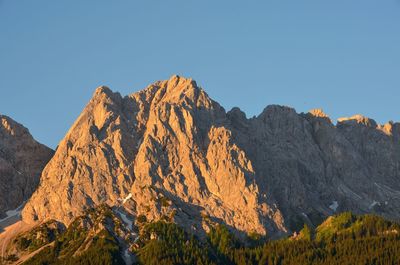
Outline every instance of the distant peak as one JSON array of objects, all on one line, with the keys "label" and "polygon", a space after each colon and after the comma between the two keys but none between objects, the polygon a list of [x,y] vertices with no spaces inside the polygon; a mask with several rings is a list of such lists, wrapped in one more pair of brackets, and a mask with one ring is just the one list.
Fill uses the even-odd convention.
[{"label": "distant peak", "polygon": [[6,130],[11,132],[12,130],[12,129],[14,122],[10,117],[4,115],[0,115],[0,121],[1,121],[0,125]]},{"label": "distant peak", "polygon": [[379,125],[378,128],[380,130],[386,134],[387,135],[392,135],[393,133],[393,129],[394,125],[392,121],[391,121],[387,122],[387,123],[383,125]]},{"label": "distant peak", "polygon": [[21,124],[17,122],[11,118],[5,115],[1,115],[0,113],[0,131],[3,130],[9,134],[15,136],[20,136],[24,134],[29,134],[29,132],[27,128],[26,128]]},{"label": "distant peak", "polygon": [[290,113],[296,113],[295,109],[287,106],[274,104],[273,105],[269,105],[266,107],[264,109],[260,115],[262,115],[272,113],[276,114],[277,113],[287,114]]},{"label": "distant peak", "polygon": [[0,120],[4,121],[2,120],[7,121],[11,121],[9,120],[13,121],[14,120],[9,117],[10,116],[0,114]]},{"label": "distant peak", "polygon": [[244,113],[239,107],[233,107],[227,114],[228,116],[233,118],[236,119],[240,120],[244,120],[248,119],[246,117],[245,111]]},{"label": "distant peak", "polygon": [[308,113],[313,116],[315,117],[324,118],[329,118],[329,116],[321,109],[313,109],[308,112]]},{"label": "distant peak", "polygon": [[338,118],[338,123],[345,123],[343,124],[349,123],[353,123],[362,124],[369,127],[376,127],[377,125],[378,124],[374,121],[376,120],[371,119],[360,114],[357,114],[350,117],[344,117]]}]

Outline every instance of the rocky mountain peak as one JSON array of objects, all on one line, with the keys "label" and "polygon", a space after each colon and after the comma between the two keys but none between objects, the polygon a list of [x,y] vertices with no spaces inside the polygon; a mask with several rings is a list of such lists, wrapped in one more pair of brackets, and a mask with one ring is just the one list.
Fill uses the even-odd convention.
[{"label": "rocky mountain peak", "polygon": [[59,146],[56,153],[43,171],[40,185],[23,210],[23,220],[32,223],[55,219],[66,224],[91,207],[105,203],[122,211],[130,222],[169,219],[181,225],[187,230],[202,235],[217,223],[223,223],[240,235],[254,233],[276,235],[296,230],[299,223],[317,224],[319,220],[338,211],[352,210],[357,213],[373,212],[393,218],[400,218],[397,210],[400,206],[399,165],[399,126],[394,124],[384,130],[392,131],[393,135],[384,134],[378,130],[373,120],[360,116],[354,116],[340,121],[337,126],[327,122],[328,116],[321,110],[313,110],[306,114],[298,114],[293,108],[276,105],[267,106],[257,118],[249,119],[238,107],[227,112],[191,79],[173,76],[168,80],[155,82],[146,88],[124,97],[105,87],[98,88],[92,98]]},{"label": "rocky mountain peak", "polygon": [[[207,94],[202,88],[198,87],[197,83],[191,78],[186,78],[175,75],[168,80],[160,81],[155,83],[146,89],[145,88],[145,93],[153,94],[152,104],[155,105],[164,103],[173,104],[183,105],[190,108],[204,108],[208,109],[221,108],[218,103],[214,102]],[[142,92],[138,92],[139,94]]]},{"label": "rocky mountain peak", "polygon": [[97,104],[101,102],[107,103],[111,103],[112,101],[116,103],[120,103],[121,99],[122,101],[122,96],[117,92],[113,92],[109,87],[105,86],[101,86],[97,88],[96,88],[95,92],[94,92],[92,97],[91,102],[97,103]]},{"label": "rocky mountain peak", "polygon": [[382,125],[379,125],[376,127],[387,135],[392,136],[393,132],[393,128],[394,126],[393,122],[388,122]]},{"label": "rocky mountain peak", "polygon": [[239,124],[247,122],[247,118],[245,112],[243,112],[240,108],[236,107],[234,107],[227,113],[227,117],[232,120],[234,124]]},{"label": "rocky mountain peak", "polygon": [[165,81],[168,83],[168,86],[170,89],[179,88],[186,85],[186,86],[189,85],[194,88],[198,88],[196,82],[192,78],[188,78],[182,77],[178,75],[172,75],[169,80]]},{"label": "rocky mountain peak", "polygon": [[280,117],[289,115],[295,115],[297,114],[295,110],[292,108],[287,106],[279,105],[273,104],[275,105],[268,105],[262,112],[259,116],[260,117],[272,117],[270,116]]},{"label": "rocky mountain peak", "polygon": [[344,117],[338,118],[338,123],[341,124],[351,125],[352,124],[358,124],[363,125],[369,127],[375,128],[377,127],[377,123],[372,119],[364,116],[360,114],[357,114],[350,117]]},{"label": "rocky mountain peak", "polygon": [[313,109],[308,112],[308,113],[313,116],[315,117],[322,118],[329,118],[329,116],[321,109]]},{"label": "rocky mountain peak", "polygon": [[4,115],[0,115],[0,119],[1,123],[0,129],[1,133],[5,134],[9,134],[10,136],[17,137],[25,135],[25,136],[29,136],[29,132],[25,127],[11,119],[10,117]]},{"label": "rocky mountain peak", "polygon": [[109,95],[109,96],[113,94],[113,93],[109,87],[107,86],[99,86],[99,87],[95,89],[94,96],[97,95],[106,94],[104,95]]}]

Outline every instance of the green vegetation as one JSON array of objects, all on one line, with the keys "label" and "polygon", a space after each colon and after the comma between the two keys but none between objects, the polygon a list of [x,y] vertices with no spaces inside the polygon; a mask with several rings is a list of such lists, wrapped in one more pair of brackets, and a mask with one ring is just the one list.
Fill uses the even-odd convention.
[{"label": "green vegetation", "polygon": [[307,241],[311,241],[313,236],[312,232],[310,228],[307,224],[306,225],[305,223],[303,228],[300,232],[299,239],[305,240]]},{"label": "green vegetation", "polygon": [[14,243],[19,251],[27,251],[31,252],[36,250],[43,246],[44,246],[55,240],[58,235],[64,230],[62,226],[57,222],[52,220],[45,223],[35,228],[28,232],[24,233],[20,235],[14,239]]},{"label": "green vegetation", "polygon": [[218,259],[213,255],[208,245],[202,243],[194,237],[186,233],[183,229],[172,223],[161,222],[158,222],[147,224],[143,229],[141,233],[138,252],[136,253],[140,264],[155,264],[159,265],[178,264],[205,264],[217,264]]},{"label": "green vegetation", "polygon": [[314,231],[309,226],[304,225],[297,238],[289,238],[262,243],[255,247],[241,245],[228,230],[225,226],[219,225],[213,228],[208,235],[207,244],[202,245],[195,238],[191,237],[190,246],[203,246],[195,251],[188,249],[185,243],[188,239],[182,231],[174,225],[156,223],[151,225],[159,228],[151,230],[154,234],[152,238],[139,248],[138,252],[140,264],[189,264],[182,261],[183,255],[189,255],[191,264],[252,264],[257,265],[266,264],[271,265],[314,264],[318,265],[333,264],[347,264],[351,265],[364,264],[400,264],[400,225],[372,215],[356,216],[350,213],[344,213],[329,218]]},{"label": "green vegetation", "polygon": [[[180,264],[191,264],[264,265],[342,264],[357,265],[400,264],[400,228],[398,224],[373,215],[356,216],[350,213],[344,213],[327,219],[314,230],[305,224],[295,237],[278,240],[267,241],[265,237],[256,233],[249,233],[246,244],[240,243],[225,225],[218,225],[212,228],[205,239],[200,240],[194,236],[187,233],[177,225],[166,221],[160,221],[149,224],[143,217],[141,221],[139,240],[133,245],[138,264],[155,264],[159,265]],[[57,264],[65,265],[80,264],[88,265],[95,264],[124,264],[120,254],[121,250],[115,236],[116,230],[120,225],[118,221],[110,208],[104,207],[97,210],[90,210],[86,216],[76,219],[65,232],[58,234],[52,244],[47,244],[51,237],[45,240],[33,241],[32,235],[55,235],[47,231],[52,227],[42,228],[18,238],[18,246],[22,249],[35,249],[39,246],[45,246],[39,253],[25,263],[31,265],[46,264],[50,265]]]},{"label": "green vegetation", "polygon": [[[84,237],[81,236],[86,233],[82,233],[78,238],[71,238],[66,235],[64,235],[62,239],[56,241],[53,247],[50,246],[45,248],[32,258],[23,264],[30,265],[73,265],[77,264],[84,265],[103,265],[124,264],[124,263],[120,255],[118,245],[115,239],[105,230],[103,230],[94,236],[88,244],[86,249],[80,253],[76,251],[83,245]],[[74,253],[79,253],[78,255],[74,255]]]},{"label": "green vegetation", "polygon": [[[92,241],[89,246],[82,254],[75,257],[69,255],[67,259],[64,255],[62,259],[64,263],[63,264],[73,265],[74,264],[90,265],[105,264],[103,265],[112,264],[124,264],[124,263],[120,255],[120,252],[117,241],[115,239],[107,230],[103,230],[93,237]],[[60,262],[56,264],[61,264]]]},{"label": "green vegetation", "polygon": [[217,225],[216,227],[212,228],[208,235],[209,241],[212,247],[217,250],[217,252],[223,255],[226,255],[230,253],[234,248],[238,246],[238,243],[237,243],[235,238],[234,237],[224,225]]},{"label": "green vegetation", "polygon": [[109,230],[115,229],[120,226],[119,220],[115,218],[114,214],[110,208],[106,206],[101,206],[95,210],[92,209],[87,211],[86,215],[75,219],[64,233],[61,234],[55,239],[53,244],[46,247],[33,257],[25,262],[26,265],[60,265],[73,265],[77,264],[88,265],[104,265],[125,264],[121,257],[118,242]]}]

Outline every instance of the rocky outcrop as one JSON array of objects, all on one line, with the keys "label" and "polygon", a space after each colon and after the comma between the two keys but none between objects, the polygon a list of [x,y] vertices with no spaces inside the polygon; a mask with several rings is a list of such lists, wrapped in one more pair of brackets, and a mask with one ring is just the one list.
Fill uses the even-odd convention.
[{"label": "rocky outcrop", "polygon": [[36,188],[39,182],[40,173],[53,154],[52,150],[34,140],[27,129],[7,116],[0,115],[0,219],[5,216],[5,212],[12,209],[15,209],[28,199]]},{"label": "rocky outcrop", "polygon": [[93,97],[60,144],[55,155],[43,171],[40,185],[23,210],[23,220],[29,223],[55,219],[67,224],[86,209],[103,203],[123,208],[130,220],[153,220],[168,218],[200,235],[214,223],[224,223],[239,234],[254,232],[274,235],[296,230],[304,221],[315,225],[325,217],[339,211],[351,210],[357,213],[373,212],[395,219],[399,219],[400,193],[400,165],[399,123],[381,126],[369,119],[357,117],[339,121],[335,126],[326,114],[319,110],[299,114],[292,108],[274,105],[267,107],[259,116],[249,119],[238,107],[227,112],[207,95],[193,80],[173,75],[170,80],[157,82],[143,90],[124,97],[105,87],[98,88]]}]

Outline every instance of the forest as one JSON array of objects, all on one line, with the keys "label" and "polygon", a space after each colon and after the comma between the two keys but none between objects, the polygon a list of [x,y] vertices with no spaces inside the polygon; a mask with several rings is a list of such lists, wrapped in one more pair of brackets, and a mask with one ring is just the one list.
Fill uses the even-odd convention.
[{"label": "forest", "polygon": [[[248,264],[261,265],[318,264],[352,264],[375,265],[400,264],[400,225],[374,215],[365,215],[359,216],[346,212],[335,216],[331,216],[314,229],[305,224],[301,230],[296,235],[278,240],[269,240],[268,238],[255,235],[249,235],[247,241],[239,240],[223,225],[217,225],[211,229],[206,238],[201,240],[186,232],[176,224],[164,221],[160,221],[146,224],[141,228],[139,240],[135,244],[136,248],[132,250],[136,256],[135,264],[171,265],[176,264],[196,264],[200,265],[213,264],[243,265]],[[24,263],[29,265],[72,264],[85,264],[89,265],[102,264],[106,265],[117,264],[125,264],[116,237],[104,228],[90,240],[90,244],[76,255],[87,235],[84,229],[74,226],[59,235],[52,245],[45,248],[32,258]],[[28,248],[24,239],[23,247]]]}]

